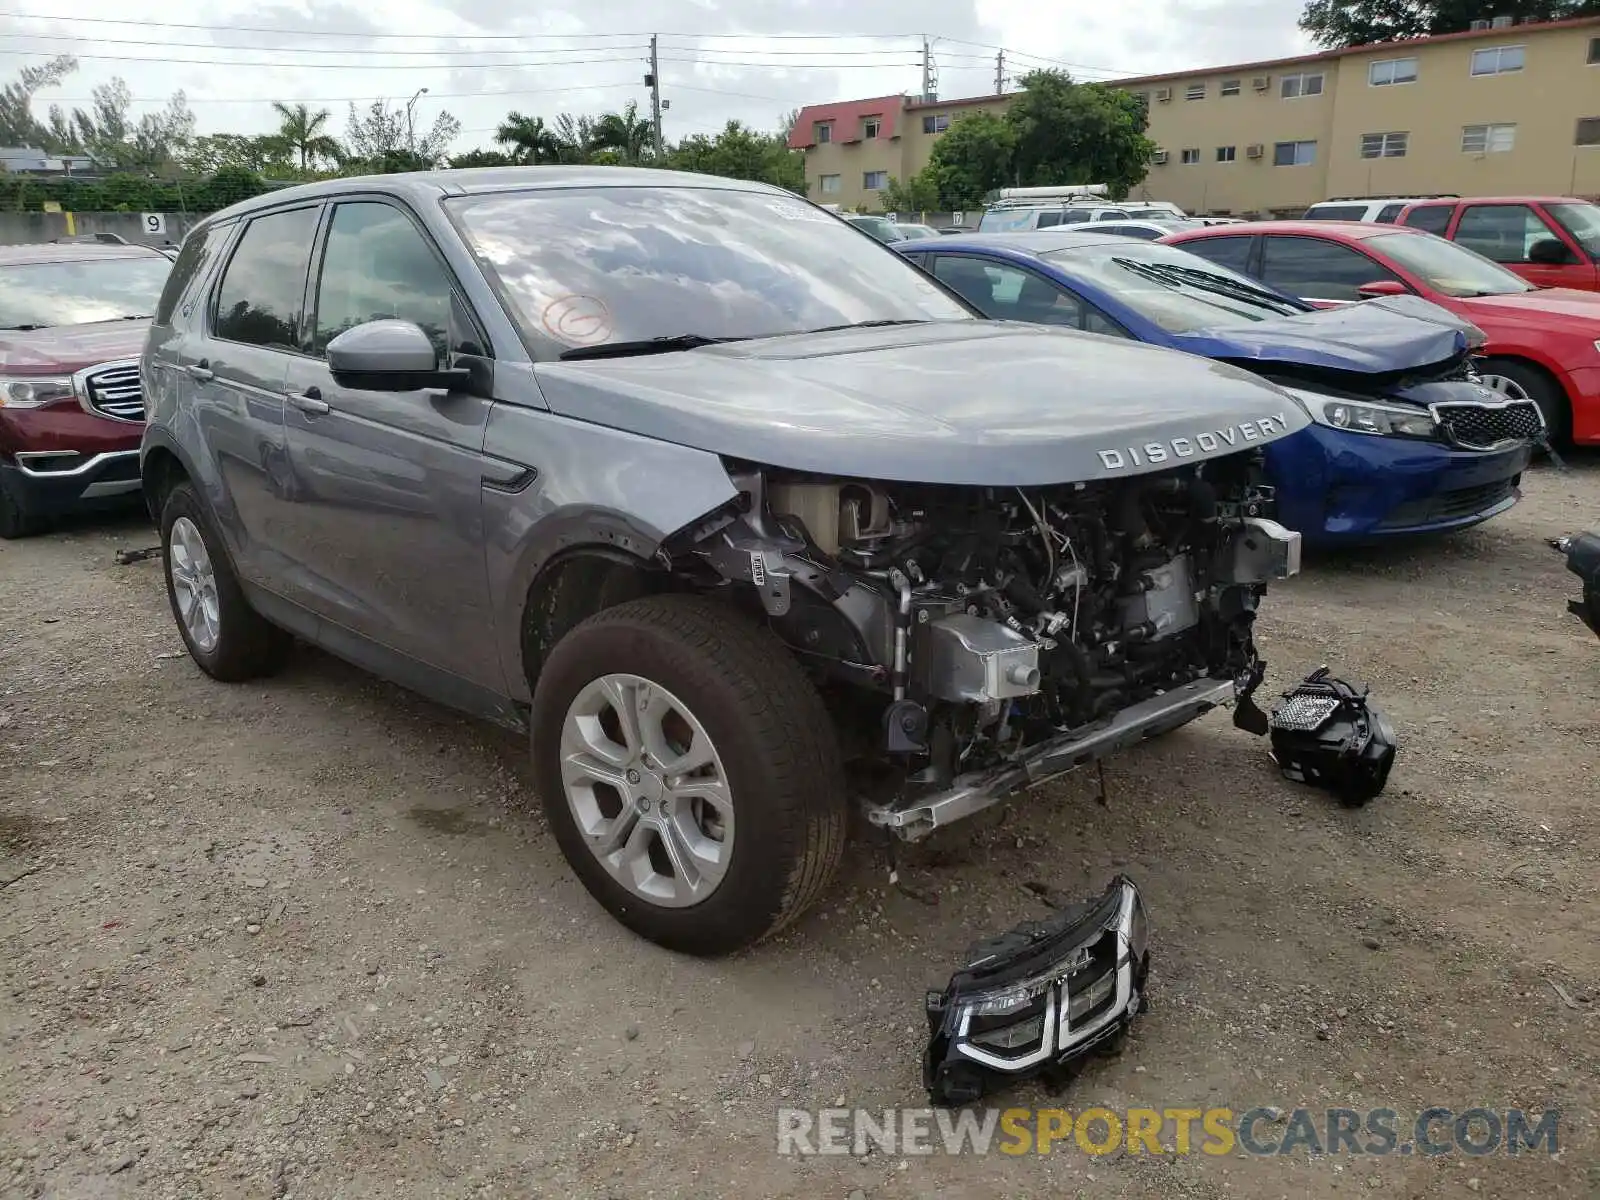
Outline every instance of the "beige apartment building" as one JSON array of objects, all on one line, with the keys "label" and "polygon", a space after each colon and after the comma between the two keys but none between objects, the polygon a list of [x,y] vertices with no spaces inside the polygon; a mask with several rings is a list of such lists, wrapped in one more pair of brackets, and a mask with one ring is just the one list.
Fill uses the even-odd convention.
[{"label": "beige apartment building", "polygon": [[[1489,27],[1454,34],[1228,67],[1112,81],[1146,98],[1150,115],[1148,135],[1160,149],[1140,192],[1196,212],[1227,214],[1291,214],[1330,196],[1431,194],[1559,194],[1600,197],[1600,21],[1599,17],[1521,26],[1485,22]],[[790,143],[806,151],[810,197],[820,202],[878,207],[874,194],[891,177],[905,178],[926,164],[933,142],[952,120],[973,109],[1003,112],[1010,95],[935,103],[897,96],[803,109]]]}]

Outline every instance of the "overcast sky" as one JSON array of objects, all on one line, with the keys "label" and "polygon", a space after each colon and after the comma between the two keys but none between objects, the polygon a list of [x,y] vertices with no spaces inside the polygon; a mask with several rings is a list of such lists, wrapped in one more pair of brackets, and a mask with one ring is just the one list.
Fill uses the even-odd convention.
[{"label": "overcast sky", "polygon": [[335,132],[342,135],[349,103],[385,97],[402,106],[419,88],[429,88],[414,110],[419,130],[446,108],[463,123],[455,150],[491,145],[493,128],[509,109],[546,117],[619,108],[632,98],[649,109],[643,78],[649,33],[659,32],[667,138],[715,132],[730,118],[773,129],[788,110],[813,102],[918,91],[922,34],[932,39],[940,95],[952,98],[993,92],[996,50],[1007,48],[1006,73],[1014,78],[1034,66],[1065,66],[1081,79],[1181,70],[1300,53],[1310,48],[1295,26],[1299,0],[1132,0],[1128,3],[1042,6],[1034,0],[880,0],[874,5],[828,0],[793,5],[773,0],[549,0],[535,10],[483,0],[388,0],[379,6],[203,3],[198,0],[78,0],[68,17],[27,16],[59,7],[44,0],[0,0],[0,71],[9,79],[21,66],[67,52],[81,60],[77,74],[35,103],[41,117],[50,102],[87,106],[93,85],[121,75],[136,96],[135,114],[157,107],[181,87],[197,115],[200,132],[265,132],[274,126],[269,100],[303,101],[333,109]]}]

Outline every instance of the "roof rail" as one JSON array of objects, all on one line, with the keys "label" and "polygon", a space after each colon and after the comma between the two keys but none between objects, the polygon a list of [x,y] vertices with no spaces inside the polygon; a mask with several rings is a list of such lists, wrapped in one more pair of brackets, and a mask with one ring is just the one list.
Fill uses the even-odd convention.
[{"label": "roof rail", "polygon": [[88,234],[64,236],[52,239],[52,244],[112,244],[125,245],[129,244],[126,239],[117,234],[109,232],[97,232]]},{"label": "roof rail", "polygon": [[1459,194],[1453,193],[1418,193],[1401,196],[1395,194],[1383,195],[1345,196],[1330,197],[1317,204],[1350,202],[1390,200],[1398,199],[1415,200],[1446,198],[1459,199]]}]

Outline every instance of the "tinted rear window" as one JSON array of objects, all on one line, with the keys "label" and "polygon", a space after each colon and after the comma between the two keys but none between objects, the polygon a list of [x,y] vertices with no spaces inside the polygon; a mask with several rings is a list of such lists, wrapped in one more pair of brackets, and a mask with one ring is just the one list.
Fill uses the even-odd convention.
[{"label": "tinted rear window", "polygon": [[305,279],[311,245],[316,232],[320,208],[309,207],[264,215],[251,221],[227,266],[218,295],[215,335],[221,339],[289,350],[297,349],[304,304]]},{"label": "tinted rear window", "polygon": [[1196,239],[1182,243],[1181,248],[1215,263],[1245,275],[1249,275],[1248,266],[1253,239],[1248,236],[1219,236]]},{"label": "tinted rear window", "polygon": [[176,259],[173,263],[155,313],[155,323],[164,326],[170,325],[181,298],[204,273],[212,257],[223,244],[234,226],[230,224],[212,225],[203,232],[186,238]]},{"label": "tinted rear window", "polygon": [[1359,205],[1314,205],[1305,212],[1303,220],[1343,220],[1360,221],[1365,218],[1368,208],[1364,203]]},{"label": "tinted rear window", "polygon": [[1400,223],[1406,226],[1417,228],[1432,233],[1443,235],[1448,227],[1455,205],[1428,205],[1413,208]]}]

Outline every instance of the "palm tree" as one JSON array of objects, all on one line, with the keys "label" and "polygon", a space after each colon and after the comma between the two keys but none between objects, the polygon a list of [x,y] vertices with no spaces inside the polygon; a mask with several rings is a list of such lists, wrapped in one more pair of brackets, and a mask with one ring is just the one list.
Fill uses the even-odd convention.
[{"label": "palm tree", "polygon": [[342,157],[344,147],[333,137],[323,131],[332,114],[325,108],[313,111],[304,102],[291,105],[274,101],[272,106],[280,118],[280,128],[275,137],[298,156],[300,171],[307,172],[318,159],[337,161]]},{"label": "palm tree", "polygon": [[562,163],[581,164],[589,162],[593,153],[597,147],[596,126],[594,119],[586,115],[575,118],[570,114],[561,114],[556,120],[553,136],[557,161]]},{"label": "palm tree", "polygon": [[594,134],[596,148],[613,150],[623,164],[635,165],[651,157],[654,138],[652,121],[640,116],[636,101],[629,101],[622,113],[606,113],[595,123]]},{"label": "palm tree", "polygon": [[541,117],[529,117],[512,110],[496,129],[494,140],[499,144],[507,147],[514,162],[532,164],[554,161],[558,158],[560,149],[555,133],[548,128]]}]

